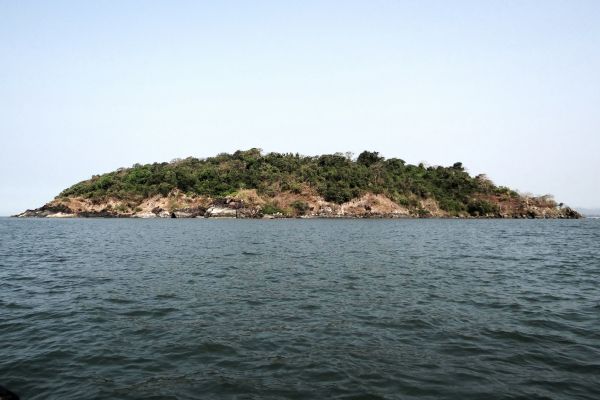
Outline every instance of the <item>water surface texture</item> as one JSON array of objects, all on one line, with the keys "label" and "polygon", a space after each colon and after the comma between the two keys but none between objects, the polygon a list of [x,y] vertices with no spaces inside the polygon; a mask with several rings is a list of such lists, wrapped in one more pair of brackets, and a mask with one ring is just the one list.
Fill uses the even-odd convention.
[{"label": "water surface texture", "polygon": [[25,399],[298,399],[600,399],[600,220],[110,220],[96,219],[46,220],[0,219],[0,382]]}]

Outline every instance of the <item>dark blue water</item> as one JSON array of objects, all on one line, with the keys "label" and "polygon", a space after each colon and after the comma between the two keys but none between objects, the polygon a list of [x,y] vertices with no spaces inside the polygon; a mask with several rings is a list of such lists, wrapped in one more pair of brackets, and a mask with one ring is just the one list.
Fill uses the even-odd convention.
[{"label": "dark blue water", "polygon": [[0,382],[26,399],[510,399],[600,399],[600,220],[557,221],[467,220],[87,220],[29,220],[0,218]]}]

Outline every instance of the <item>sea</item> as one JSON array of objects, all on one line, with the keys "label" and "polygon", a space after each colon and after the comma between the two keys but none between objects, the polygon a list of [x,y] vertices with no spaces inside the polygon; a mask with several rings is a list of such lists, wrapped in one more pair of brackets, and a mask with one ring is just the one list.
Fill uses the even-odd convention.
[{"label": "sea", "polygon": [[0,218],[0,383],[26,400],[59,399],[566,399],[600,399],[600,220],[322,219],[231,220],[203,219],[32,219]]}]

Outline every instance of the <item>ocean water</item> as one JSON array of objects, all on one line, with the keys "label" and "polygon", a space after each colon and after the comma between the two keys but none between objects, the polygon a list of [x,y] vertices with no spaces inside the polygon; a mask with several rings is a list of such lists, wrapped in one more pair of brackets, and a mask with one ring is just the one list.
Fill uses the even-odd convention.
[{"label": "ocean water", "polygon": [[0,383],[26,399],[600,399],[600,220],[226,220],[4,219],[0,219]]}]

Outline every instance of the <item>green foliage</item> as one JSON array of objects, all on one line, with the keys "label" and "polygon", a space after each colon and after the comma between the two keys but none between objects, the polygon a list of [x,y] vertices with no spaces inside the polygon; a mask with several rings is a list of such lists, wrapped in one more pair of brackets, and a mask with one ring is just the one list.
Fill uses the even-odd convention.
[{"label": "green foliage", "polygon": [[266,215],[281,214],[283,214],[283,210],[271,203],[267,203],[269,204],[265,204],[262,208],[262,213]]},{"label": "green foliage", "polygon": [[408,197],[407,195],[403,194],[394,193],[391,197],[392,200],[396,202],[396,203],[405,207],[414,208],[412,207],[417,207],[419,203],[415,198]]},{"label": "green foliage", "polygon": [[493,192],[494,194],[507,196],[508,197],[516,198],[520,195],[515,191],[508,188],[504,186],[500,186],[498,187],[494,187]]},{"label": "green foliage", "polygon": [[[256,189],[260,194],[268,197],[284,190],[298,194],[307,187],[321,195],[328,201],[343,203],[368,192],[384,194],[403,206],[416,208],[420,199],[435,198],[442,209],[455,214],[467,212],[481,215],[495,212],[492,205],[471,201],[479,194],[506,196],[515,196],[515,192],[505,188],[499,188],[482,176],[471,177],[459,161],[450,167],[415,165],[406,164],[404,160],[394,158],[386,160],[376,152],[363,151],[354,162],[349,155],[340,153],[309,157],[294,154],[270,153],[264,155],[256,148],[231,154],[223,153],[207,159],[190,158],[174,160],[170,163],[136,164],[131,167],[104,174],[76,184],[62,192],[60,196],[79,196],[95,199],[110,197],[125,200],[139,200],[156,195],[165,196],[175,190],[190,194],[214,197],[223,197],[242,189]],[[274,205],[268,205],[266,209],[274,212]],[[298,205],[296,212],[307,212]]]},{"label": "green foliage", "polygon": [[366,166],[370,166],[376,163],[384,160],[384,158],[380,157],[378,152],[374,152],[364,151],[358,156],[357,161],[357,163],[362,164]]},{"label": "green foliage", "polygon": [[491,215],[495,214],[499,212],[498,207],[494,204],[489,203],[488,201],[482,200],[473,200],[468,203],[467,208],[468,213],[473,216],[482,216]]},{"label": "green foliage", "polygon": [[422,208],[418,208],[417,211],[417,215],[421,218],[425,218],[430,216],[430,212],[427,210]]},{"label": "green foliage", "polygon": [[447,198],[442,198],[439,202],[439,204],[440,208],[444,210],[449,212],[454,215],[458,215],[462,212],[465,211],[465,205],[461,202],[460,202],[455,199],[445,197]]},{"label": "green foliage", "polygon": [[290,205],[298,215],[304,215],[308,211],[310,207],[309,207],[308,203],[305,202],[300,200],[295,200],[297,201],[293,201]]},{"label": "green foliage", "polygon": [[453,164],[452,169],[460,171],[464,171],[464,170],[463,166],[461,162],[457,162]]},{"label": "green foliage", "polygon": [[125,204],[121,203],[117,205],[116,205],[114,209],[117,211],[122,212],[127,212],[129,209]]}]

